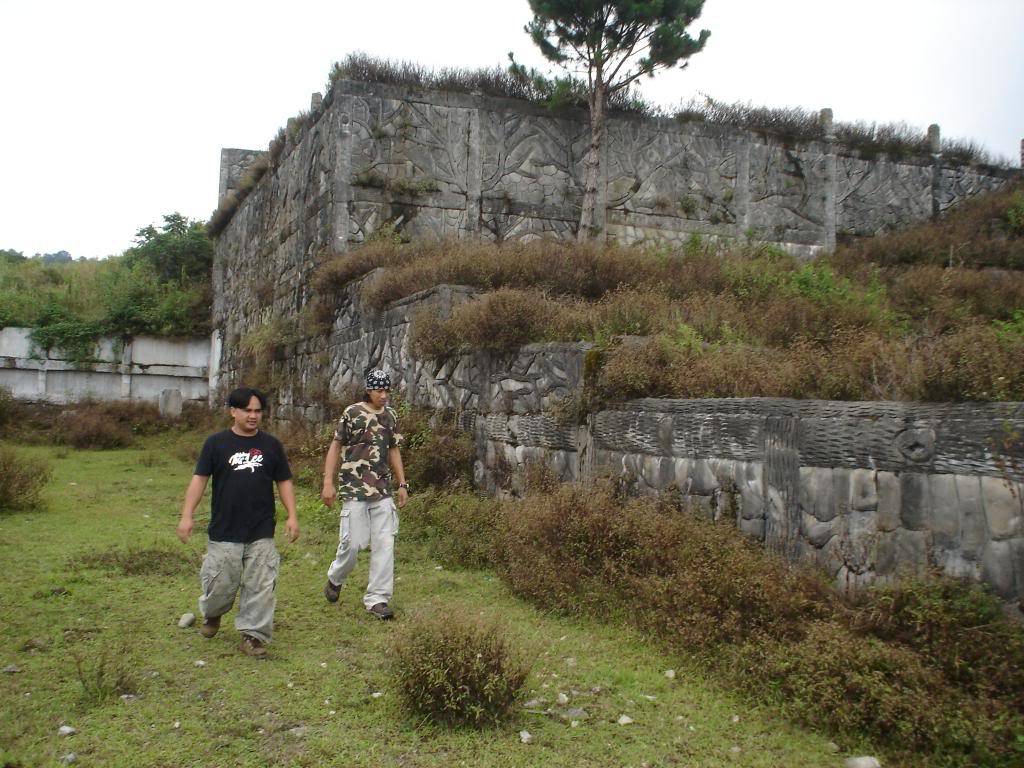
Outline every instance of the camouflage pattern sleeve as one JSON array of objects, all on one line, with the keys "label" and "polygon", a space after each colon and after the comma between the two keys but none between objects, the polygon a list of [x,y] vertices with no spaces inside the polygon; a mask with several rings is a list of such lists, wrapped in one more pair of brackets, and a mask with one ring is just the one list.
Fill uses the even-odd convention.
[{"label": "camouflage pattern sleeve", "polygon": [[390,440],[389,438],[388,448],[400,448],[404,443],[404,436],[400,433],[398,423],[397,414],[393,409],[389,408],[392,418],[392,428],[390,431]]},{"label": "camouflage pattern sleeve", "polygon": [[348,445],[351,441],[352,437],[351,430],[351,416],[347,407],[341,417],[335,430],[334,439],[344,445]]}]

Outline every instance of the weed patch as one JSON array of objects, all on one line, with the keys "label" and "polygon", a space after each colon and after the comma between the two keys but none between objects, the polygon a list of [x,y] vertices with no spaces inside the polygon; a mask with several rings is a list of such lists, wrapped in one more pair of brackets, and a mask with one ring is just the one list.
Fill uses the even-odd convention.
[{"label": "weed patch", "polygon": [[45,460],[30,457],[11,448],[0,446],[0,512],[35,509],[41,503],[41,493],[52,477],[51,465]]},{"label": "weed patch", "polygon": [[155,576],[173,576],[198,568],[199,562],[193,557],[180,549],[150,548],[132,548],[124,549],[114,548],[100,552],[86,553],[68,562],[69,568],[93,568],[106,570],[125,577],[150,575]]},{"label": "weed patch", "polygon": [[96,654],[88,655],[83,651],[75,651],[72,655],[74,662],[76,675],[81,687],[80,701],[83,706],[99,706],[119,695],[135,695],[138,691],[138,685],[134,674],[128,665],[124,651],[113,653],[105,649]]}]

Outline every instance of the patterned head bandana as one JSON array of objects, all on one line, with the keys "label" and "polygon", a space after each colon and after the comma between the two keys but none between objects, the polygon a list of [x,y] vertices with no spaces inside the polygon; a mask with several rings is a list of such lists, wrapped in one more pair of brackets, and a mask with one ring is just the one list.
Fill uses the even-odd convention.
[{"label": "patterned head bandana", "polygon": [[390,390],[392,385],[390,377],[386,372],[381,369],[373,369],[366,374],[365,379],[365,388],[367,391],[376,390]]}]

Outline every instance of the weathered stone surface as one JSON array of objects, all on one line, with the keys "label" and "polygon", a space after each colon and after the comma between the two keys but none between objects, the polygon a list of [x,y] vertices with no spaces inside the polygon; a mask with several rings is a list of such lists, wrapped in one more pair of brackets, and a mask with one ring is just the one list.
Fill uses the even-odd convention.
[{"label": "weathered stone surface", "polygon": [[1012,541],[989,541],[983,552],[981,565],[982,577],[992,588],[999,595],[1007,599],[1015,596],[1016,583],[1014,565],[1014,546]]},{"label": "weathered stone surface", "polygon": [[931,501],[929,480],[927,475],[909,472],[905,472],[900,475],[901,519],[902,526],[910,530],[918,531],[926,529],[928,524]]},{"label": "weathered stone surface", "polygon": [[1020,496],[1004,478],[985,477],[981,479],[981,497],[990,535],[995,540],[1007,539],[1022,534],[1021,524],[1022,512]]},{"label": "weathered stone surface", "polygon": [[951,475],[931,475],[929,479],[930,483],[931,513],[930,525],[933,535],[934,546],[950,550],[958,548],[960,544],[961,520],[962,514],[957,492],[956,476]]},{"label": "weathered stone surface", "polygon": [[901,506],[900,483],[899,477],[891,472],[876,472],[876,484],[878,496],[878,503],[876,523],[880,531],[894,531],[901,523]]},{"label": "weathered stone surface", "polygon": [[800,467],[800,493],[799,498],[801,508],[812,515],[820,521],[827,522],[833,519],[835,515],[833,480],[834,471],[830,468],[810,467]]},{"label": "weathered stone surface", "polygon": [[981,478],[956,475],[956,491],[960,513],[961,538],[960,545],[964,556],[975,561],[980,558],[985,543],[988,539],[987,525],[981,501]]},{"label": "weathered stone surface", "polygon": [[863,511],[874,510],[878,508],[879,500],[876,483],[876,473],[870,470],[859,469],[850,472],[850,486],[849,509],[856,511]]}]

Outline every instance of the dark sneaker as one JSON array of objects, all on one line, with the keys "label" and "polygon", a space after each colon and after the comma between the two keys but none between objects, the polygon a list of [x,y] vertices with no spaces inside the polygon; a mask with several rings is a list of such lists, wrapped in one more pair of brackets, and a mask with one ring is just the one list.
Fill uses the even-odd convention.
[{"label": "dark sneaker", "polygon": [[211,638],[216,635],[219,629],[221,620],[220,615],[215,617],[207,617],[199,627],[199,631],[201,635],[207,638]]},{"label": "dark sneaker", "polygon": [[265,658],[267,654],[266,648],[262,641],[255,637],[243,634],[240,646],[240,650],[247,655],[256,658]]},{"label": "dark sneaker", "polygon": [[374,605],[367,610],[378,619],[385,620],[391,620],[394,616],[393,611],[389,608],[387,603],[383,602]]},{"label": "dark sneaker", "polygon": [[330,580],[327,580],[323,592],[327,602],[334,603],[338,601],[341,587],[332,583]]}]

